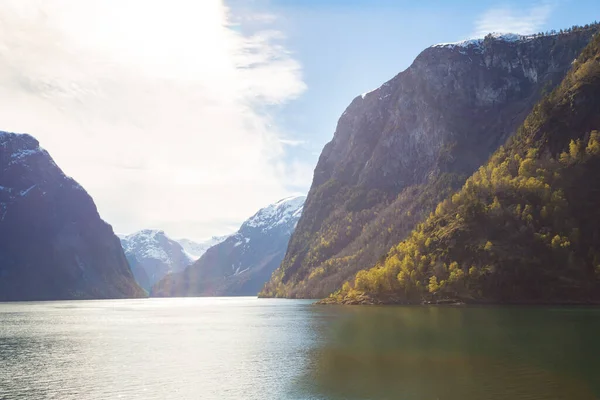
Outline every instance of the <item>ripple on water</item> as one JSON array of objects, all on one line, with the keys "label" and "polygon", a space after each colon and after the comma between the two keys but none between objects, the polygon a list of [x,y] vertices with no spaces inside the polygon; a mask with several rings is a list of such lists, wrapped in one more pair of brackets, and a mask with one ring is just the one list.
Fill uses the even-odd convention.
[{"label": "ripple on water", "polygon": [[397,399],[496,400],[554,399],[585,400],[599,399],[600,353],[600,309],[397,307],[316,307],[306,301],[266,300],[251,298],[219,298],[215,299],[164,299],[0,304],[0,399],[234,399],[272,399],[277,400],[324,399]]}]

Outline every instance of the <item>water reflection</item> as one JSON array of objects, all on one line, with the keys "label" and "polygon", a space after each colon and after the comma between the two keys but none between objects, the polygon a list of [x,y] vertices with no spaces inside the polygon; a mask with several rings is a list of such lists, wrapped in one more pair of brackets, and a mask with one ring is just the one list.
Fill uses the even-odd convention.
[{"label": "water reflection", "polygon": [[600,399],[600,339],[600,309],[401,307],[336,307],[312,306],[307,301],[247,298],[191,299],[163,299],[0,304],[0,399],[40,399],[44,398],[105,400],[119,398],[137,400],[165,399],[302,400],[408,399],[412,400],[553,399],[585,400]]},{"label": "water reflection", "polygon": [[587,309],[409,307],[348,307],[331,310],[316,310],[315,314],[342,314],[335,322],[318,325],[322,338],[321,345],[310,353],[311,371],[306,374],[302,382],[310,395],[318,395],[333,399],[566,399],[599,399],[600,345],[597,335],[600,331],[600,311]]},{"label": "water reflection", "polygon": [[[36,335],[28,323],[27,316],[23,313],[15,312],[13,313],[4,313],[0,330],[0,398],[24,398],[25,390],[20,388],[31,388],[28,394],[37,398],[44,398],[48,396],[47,383],[51,381],[53,377],[48,373],[55,367],[60,367],[61,359],[55,359],[53,365],[46,365],[47,359],[42,356],[49,352],[54,352],[68,356],[69,352],[61,346],[65,344],[48,335]],[[19,329],[23,332],[21,336],[4,336],[4,331]],[[19,388],[10,388],[7,383],[15,377],[19,377],[20,384]]]}]

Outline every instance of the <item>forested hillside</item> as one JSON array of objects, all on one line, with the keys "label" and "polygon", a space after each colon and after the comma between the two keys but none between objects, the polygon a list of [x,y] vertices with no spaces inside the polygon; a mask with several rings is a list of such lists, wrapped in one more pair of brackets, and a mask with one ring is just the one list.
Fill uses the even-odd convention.
[{"label": "forested hillside", "polygon": [[600,126],[600,36],[596,35],[573,64],[571,71],[557,88],[538,103],[513,138],[497,151],[486,164],[471,176],[461,190],[439,204],[434,212],[403,241],[392,248],[387,257],[370,270],[359,272],[354,280],[329,298],[325,302],[360,303],[413,303],[447,301],[525,303],[588,303],[600,301],[600,137],[598,130]]}]

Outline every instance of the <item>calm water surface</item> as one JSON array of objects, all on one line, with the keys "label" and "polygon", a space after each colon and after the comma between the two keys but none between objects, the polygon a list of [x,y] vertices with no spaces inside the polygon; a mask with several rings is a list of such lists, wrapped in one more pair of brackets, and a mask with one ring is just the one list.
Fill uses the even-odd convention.
[{"label": "calm water surface", "polygon": [[249,298],[190,298],[111,301],[86,301],[31,303],[0,303],[0,399],[340,399],[406,400],[545,399],[600,399],[600,308],[348,307],[312,306],[310,301],[268,300]]}]

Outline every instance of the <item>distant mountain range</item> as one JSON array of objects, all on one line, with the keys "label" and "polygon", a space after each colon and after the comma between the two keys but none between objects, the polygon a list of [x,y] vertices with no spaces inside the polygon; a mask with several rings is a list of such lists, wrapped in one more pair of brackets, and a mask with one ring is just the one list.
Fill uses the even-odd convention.
[{"label": "distant mountain range", "polygon": [[305,199],[303,195],[281,200],[262,209],[244,223],[238,231],[221,242],[211,247],[193,264],[182,272],[170,274],[156,284],[151,291],[151,296],[215,296],[238,295],[256,295],[280,263],[285,253],[290,236],[294,229],[301,214]]},{"label": "distant mountain range", "polygon": [[200,258],[209,248],[218,244],[222,242],[227,239],[231,235],[224,235],[222,236],[214,236],[206,241],[198,242],[193,241],[188,239],[177,239],[177,241],[183,248],[186,252],[196,260]]},{"label": "distant mountain range", "polygon": [[0,301],[145,297],[144,288],[153,296],[207,296],[258,295],[263,297],[326,298],[325,302],[351,304],[467,302],[500,303],[600,303],[600,181],[600,24],[592,24],[555,33],[526,36],[491,34],[481,39],[431,46],[418,55],[411,66],[375,90],[356,97],[340,117],[332,141],[325,146],[317,164],[308,196],[289,197],[263,208],[242,224],[236,233],[200,243],[169,238],[162,230],[144,230],[118,239],[111,227],[100,218],[93,200],[77,182],[66,176],[31,135],[0,132]]},{"label": "distant mountain range", "polygon": [[179,272],[183,270],[195,260],[196,258],[184,250],[181,244],[167,236],[163,230],[157,230],[145,229],[126,236],[120,235],[121,243],[135,279],[143,288],[149,291],[152,286],[166,275],[170,273]]},{"label": "distant mountain range", "polygon": [[81,186],[71,178],[66,176],[45,150],[40,147],[38,141],[30,135],[0,132],[0,301],[78,299],[142,297],[146,295],[135,281],[117,237],[113,232],[112,227],[100,218],[93,200]]}]

